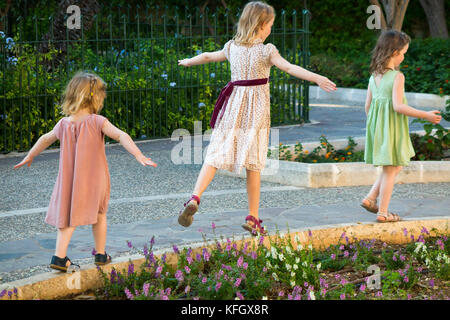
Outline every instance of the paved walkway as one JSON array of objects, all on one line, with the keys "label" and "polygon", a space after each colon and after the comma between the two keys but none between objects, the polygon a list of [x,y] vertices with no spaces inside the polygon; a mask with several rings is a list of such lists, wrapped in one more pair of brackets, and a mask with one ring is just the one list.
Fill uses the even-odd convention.
[{"label": "paved walkway", "polygon": [[[186,229],[176,223],[177,214],[193,189],[201,164],[183,165],[174,165],[171,159],[171,151],[177,143],[166,139],[139,143],[139,147],[158,164],[158,168],[143,168],[120,145],[106,148],[111,177],[111,200],[108,212],[107,250],[114,258],[135,252],[127,247],[127,239],[139,250],[155,235],[156,248],[169,248],[174,244],[180,246],[203,241],[200,228],[208,238],[233,237],[239,238],[247,234],[240,226],[247,212],[246,180],[221,175],[217,175],[202,197],[202,203],[193,225]],[[2,179],[0,191],[0,284],[48,271],[47,265],[54,251],[56,236],[56,229],[44,223],[45,212],[57,174],[59,152],[47,152],[36,158],[31,167],[13,171],[12,166],[21,160],[17,157],[0,157],[0,175]],[[376,216],[359,208],[359,201],[369,190],[369,186],[313,189],[285,186],[264,181],[261,185],[261,205],[260,216],[270,231],[305,228],[317,228],[332,224],[363,223],[373,223]],[[330,139],[364,136],[365,116],[362,106],[339,106],[321,105],[311,111],[312,124],[279,128],[280,143],[316,141],[322,133]],[[435,218],[450,215],[450,183],[399,185],[395,187],[391,208],[405,219]],[[90,226],[77,227],[67,253],[74,262],[82,264],[92,262],[93,239]],[[414,125],[410,130],[420,130],[422,126]],[[213,221],[217,227],[213,235],[211,226]]]}]

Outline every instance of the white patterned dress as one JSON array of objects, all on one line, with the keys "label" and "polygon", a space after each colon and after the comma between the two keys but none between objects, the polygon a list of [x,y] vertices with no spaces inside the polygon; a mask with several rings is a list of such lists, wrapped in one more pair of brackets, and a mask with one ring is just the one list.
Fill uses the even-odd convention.
[{"label": "white patterned dress", "polygon": [[[267,156],[270,130],[270,96],[269,83],[261,85],[253,86],[235,86],[229,98],[221,120],[218,119],[213,130],[205,158],[205,163],[219,169],[227,170],[232,172],[239,173],[243,167],[253,171],[260,171],[264,168]],[[264,45],[261,40],[257,39],[252,46],[245,46],[237,45],[232,39],[224,45],[223,51],[231,67],[231,81],[269,78],[271,68],[270,55],[278,49],[272,44]]]}]

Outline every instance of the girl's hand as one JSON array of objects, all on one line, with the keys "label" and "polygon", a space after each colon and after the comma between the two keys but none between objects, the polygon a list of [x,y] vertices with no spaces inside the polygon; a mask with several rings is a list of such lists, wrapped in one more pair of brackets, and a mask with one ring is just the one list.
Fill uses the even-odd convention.
[{"label": "girl's hand", "polygon": [[33,158],[32,158],[27,155],[21,162],[14,166],[14,169],[17,169],[25,165],[26,163],[29,168],[33,160]]},{"label": "girl's hand", "polygon": [[427,115],[426,120],[427,120],[434,124],[438,124],[441,121],[442,117],[441,115],[440,117],[440,111],[436,110],[432,110],[432,111],[427,112]]},{"label": "girl's hand", "polygon": [[181,60],[178,60],[178,65],[184,66],[186,67],[190,67],[189,60],[191,59],[185,59]]},{"label": "girl's hand", "polygon": [[152,161],[151,158],[149,158],[145,157],[141,152],[140,154],[136,156],[136,160],[144,166],[151,166],[155,167],[158,165]]},{"label": "girl's hand", "polygon": [[323,76],[319,76],[317,81],[316,82],[317,85],[324,90],[328,92],[334,91],[337,90],[336,85],[336,84],[331,81],[327,78]]}]

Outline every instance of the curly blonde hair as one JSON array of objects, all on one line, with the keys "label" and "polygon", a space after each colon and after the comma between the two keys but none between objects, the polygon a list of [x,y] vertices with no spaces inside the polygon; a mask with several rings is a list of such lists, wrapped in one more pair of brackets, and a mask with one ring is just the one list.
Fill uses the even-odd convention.
[{"label": "curly blonde hair", "polygon": [[264,2],[258,1],[253,1],[246,4],[240,16],[237,26],[237,31],[233,39],[237,44],[243,45],[247,45],[252,44],[256,37],[260,28],[265,24],[270,22],[271,20],[275,18],[275,11],[273,7],[269,5]]},{"label": "curly blonde hair", "polygon": [[98,114],[102,110],[105,97],[106,97],[106,84],[100,77],[93,73],[81,71],[76,73],[67,85],[63,94],[63,101],[61,107],[63,114],[69,116],[76,113],[82,109],[88,108],[90,112]]},{"label": "curly blonde hair", "polygon": [[405,33],[400,31],[394,30],[383,31],[378,39],[376,44],[372,52],[372,56],[369,70],[371,74],[380,75],[384,74],[387,69],[387,65],[389,61],[392,57],[396,51],[398,52],[402,50],[405,46],[411,42],[411,38]]}]

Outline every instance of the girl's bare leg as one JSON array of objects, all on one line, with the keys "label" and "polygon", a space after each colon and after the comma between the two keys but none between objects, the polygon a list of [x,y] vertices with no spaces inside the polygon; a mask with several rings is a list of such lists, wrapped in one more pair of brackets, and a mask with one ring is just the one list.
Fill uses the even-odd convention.
[{"label": "girl's bare leg", "polygon": [[106,239],[107,231],[107,220],[106,213],[99,213],[98,216],[97,223],[93,225],[92,226],[93,235],[95,243],[95,249],[96,253],[105,254]]},{"label": "girl's bare leg", "polygon": [[380,192],[380,188],[382,177],[382,173],[381,173],[373,185],[371,189],[366,197],[363,201],[366,205],[370,206],[370,204],[366,199],[369,199],[375,202],[378,197]]},{"label": "girl's bare leg", "polygon": [[[194,188],[193,194],[198,196],[200,199],[202,194],[213,179],[217,170],[215,167],[205,164],[204,163],[197,179],[196,184]],[[191,200],[194,201],[196,200]]]},{"label": "girl's bare leg", "polygon": [[246,169],[247,179],[247,189],[248,197],[249,215],[251,215],[258,219],[258,213],[260,197],[260,172],[258,171],[254,171]]},{"label": "girl's bare leg", "polygon": [[380,199],[379,212],[386,213],[388,212],[388,208],[392,194],[395,182],[396,175],[399,173],[402,168],[401,166],[383,166],[383,171],[381,175],[382,178],[380,186]]},{"label": "girl's bare leg", "polygon": [[[67,253],[67,249],[69,245],[72,235],[76,227],[65,227],[67,228],[62,228],[58,229],[56,243],[55,256],[62,258],[62,259],[66,257]],[[67,261],[66,266],[70,266],[70,261]]]}]

